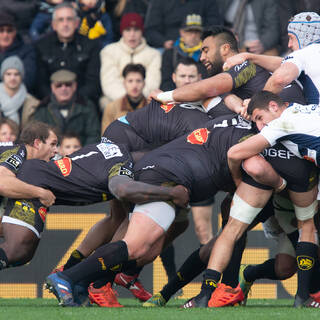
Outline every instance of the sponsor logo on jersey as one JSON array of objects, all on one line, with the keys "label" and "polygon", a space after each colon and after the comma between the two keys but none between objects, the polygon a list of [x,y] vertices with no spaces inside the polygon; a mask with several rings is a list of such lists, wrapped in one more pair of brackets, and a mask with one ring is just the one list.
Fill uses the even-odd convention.
[{"label": "sponsor logo on jersey", "polygon": [[55,164],[57,165],[61,172],[64,177],[68,177],[71,172],[72,168],[72,160],[70,158],[66,157],[59,160],[54,161]]},{"label": "sponsor logo on jersey", "polygon": [[304,270],[310,270],[314,265],[314,259],[313,257],[305,256],[297,256],[297,262],[299,269]]},{"label": "sponsor logo on jersey", "polygon": [[291,152],[289,150],[281,149],[270,148],[266,149],[262,152],[263,156],[267,157],[274,158],[288,159],[295,158],[295,155]]},{"label": "sponsor logo on jersey", "polygon": [[175,104],[161,104],[160,107],[161,108],[166,112],[164,113],[169,113],[175,106]]},{"label": "sponsor logo on jersey", "polygon": [[109,144],[101,143],[96,146],[103,155],[105,159],[110,159],[116,157],[122,157],[123,155],[118,145],[114,144]]},{"label": "sponsor logo on jersey", "polygon": [[187,140],[188,142],[192,144],[196,144],[201,145],[207,142],[210,131],[208,129],[204,128],[194,130],[191,134],[188,135]]},{"label": "sponsor logo on jersey", "polygon": [[44,207],[40,207],[38,210],[39,215],[43,222],[45,222],[46,217],[47,213],[47,209]]},{"label": "sponsor logo on jersey", "polygon": [[16,170],[18,170],[21,165],[23,161],[18,155],[14,154],[13,153],[10,157],[9,156],[5,162]]}]

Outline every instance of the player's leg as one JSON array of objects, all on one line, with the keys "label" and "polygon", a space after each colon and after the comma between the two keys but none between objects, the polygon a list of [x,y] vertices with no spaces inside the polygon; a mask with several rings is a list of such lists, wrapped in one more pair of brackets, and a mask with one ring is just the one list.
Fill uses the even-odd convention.
[{"label": "player's leg", "polygon": [[232,254],[235,242],[240,238],[243,233],[261,210],[267,202],[271,195],[271,191],[259,189],[241,182],[233,198],[233,204],[231,208],[229,221],[226,226],[218,237],[213,247],[207,268],[204,275],[204,279],[202,284],[201,291],[196,297],[188,301],[184,306],[185,308],[196,307],[207,307],[212,293],[216,288],[222,274],[229,262]]},{"label": "player's leg", "polygon": [[[52,275],[47,278],[47,282],[62,302],[66,304],[73,303],[72,288],[73,284],[77,283],[83,279],[92,282],[105,276],[108,271],[118,265],[126,262],[130,260],[134,260],[140,258],[148,252],[153,244],[162,237],[173,221],[175,216],[175,211],[171,206],[164,202],[154,202],[148,204],[140,205],[136,205],[130,220],[127,232],[123,239],[119,241],[105,245],[96,250],[92,255],[80,263],[69,269],[58,274]],[[68,290],[61,291],[58,286],[62,284]]]}]

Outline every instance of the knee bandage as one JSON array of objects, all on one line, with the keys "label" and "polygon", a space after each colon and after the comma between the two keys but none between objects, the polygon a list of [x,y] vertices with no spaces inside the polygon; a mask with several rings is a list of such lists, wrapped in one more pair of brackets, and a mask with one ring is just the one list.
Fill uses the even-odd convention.
[{"label": "knee bandage", "polygon": [[250,224],[255,218],[262,209],[263,208],[257,208],[253,207],[243,200],[235,193],[233,197],[233,198],[230,211],[230,215],[231,217],[240,221],[247,224]]},{"label": "knee bandage", "polygon": [[318,202],[315,200],[312,204],[307,207],[301,207],[294,205],[295,213],[298,220],[303,221],[313,218],[313,217],[317,211],[318,207]]}]

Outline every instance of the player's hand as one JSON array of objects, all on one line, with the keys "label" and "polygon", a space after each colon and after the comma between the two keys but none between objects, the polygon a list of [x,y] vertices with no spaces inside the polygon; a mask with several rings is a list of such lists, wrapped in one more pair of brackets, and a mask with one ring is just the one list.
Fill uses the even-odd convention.
[{"label": "player's hand", "polygon": [[247,54],[247,53],[243,52],[245,53],[240,53],[231,57],[227,58],[226,62],[223,65],[223,71],[227,71],[228,70],[234,66],[240,64],[241,64],[248,59]]},{"label": "player's hand", "polygon": [[52,206],[55,202],[56,197],[55,196],[51,191],[46,189],[40,188],[40,192],[39,199],[42,204],[46,207],[48,207]]},{"label": "player's hand", "polygon": [[181,185],[178,185],[172,188],[172,201],[178,206],[183,208],[187,208],[189,203],[189,192],[187,188]]},{"label": "player's hand", "polygon": [[155,100],[161,102],[163,101],[160,101],[157,97],[158,94],[164,91],[161,91],[163,90],[157,89],[153,91],[149,94],[149,95],[147,99],[147,103],[150,103],[153,98]]},{"label": "player's hand", "polygon": [[240,110],[240,115],[245,119],[250,121],[251,120],[251,116],[249,115],[248,115],[247,111],[248,105],[251,99],[246,99],[243,101],[242,108]]}]

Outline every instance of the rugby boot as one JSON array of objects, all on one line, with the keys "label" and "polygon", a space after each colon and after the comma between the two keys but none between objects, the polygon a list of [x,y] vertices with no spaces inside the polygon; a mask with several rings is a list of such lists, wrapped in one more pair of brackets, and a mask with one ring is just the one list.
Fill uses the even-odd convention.
[{"label": "rugby boot", "polygon": [[246,265],[244,264],[240,266],[239,273],[239,285],[244,297],[242,301],[239,301],[241,305],[245,306],[247,302],[247,298],[253,284],[253,282],[250,282],[245,279],[244,274],[244,270],[250,265]]},{"label": "rugby boot", "polygon": [[118,301],[115,293],[111,286],[110,282],[100,288],[94,288],[92,284],[89,286],[88,290],[89,294],[89,298],[91,302],[96,304],[101,307],[117,308],[122,307],[124,307]]},{"label": "rugby boot", "polygon": [[217,289],[213,292],[208,304],[209,307],[220,307],[233,306],[244,300],[244,295],[239,285],[238,284],[237,288],[233,288],[222,283],[219,283]]},{"label": "rugby boot", "polygon": [[59,276],[59,273],[53,273],[46,278],[46,289],[47,289],[55,295],[58,300],[60,305],[65,306],[75,307],[79,307],[79,305],[74,301],[71,283],[64,279]]},{"label": "rugby boot", "polygon": [[163,307],[165,306],[167,302],[163,297],[161,293],[160,292],[155,294],[152,297],[142,304],[143,307]]},{"label": "rugby boot", "polygon": [[116,284],[126,288],[137,298],[142,302],[144,302],[148,300],[152,297],[152,294],[147,291],[143,286],[139,279],[138,278],[138,274],[133,276],[122,273],[118,273],[116,276],[114,281]]},{"label": "rugby boot", "polygon": [[307,299],[306,300],[301,298],[300,296],[296,295],[295,298],[294,305],[292,305],[296,308],[320,308],[320,303],[316,301],[316,300],[311,297],[310,297]]},{"label": "rugby boot", "polygon": [[188,309],[191,308],[206,308],[208,307],[208,303],[209,299],[206,295],[203,295],[199,294],[199,295],[190,299],[181,306],[180,308]]}]

